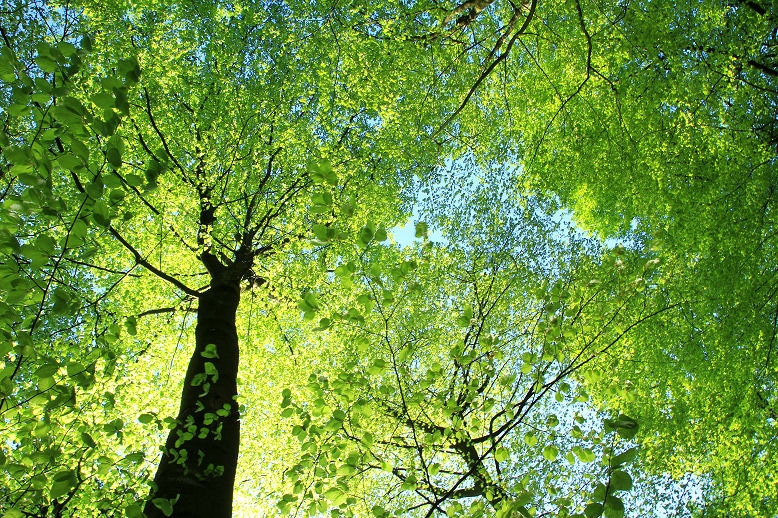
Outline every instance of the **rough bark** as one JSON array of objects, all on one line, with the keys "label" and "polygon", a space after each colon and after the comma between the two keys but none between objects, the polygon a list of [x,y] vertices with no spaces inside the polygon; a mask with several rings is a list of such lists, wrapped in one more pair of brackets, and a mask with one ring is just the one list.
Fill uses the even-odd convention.
[{"label": "rough bark", "polygon": [[235,322],[240,293],[238,283],[220,282],[215,280],[209,290],[200,295],[196,333],[196,346],[187,370],[176,425],[169,434],[155,478],[156,487],[146,504],[144,512],[149,518],[166,516],[153,502],[154,498],[177,499],[173,506],[173,518],[230,518],[232,511],[232,498],[239,445],[239,412],[235,397],[237,393],[236,383],[239,358],[238,339]]}]

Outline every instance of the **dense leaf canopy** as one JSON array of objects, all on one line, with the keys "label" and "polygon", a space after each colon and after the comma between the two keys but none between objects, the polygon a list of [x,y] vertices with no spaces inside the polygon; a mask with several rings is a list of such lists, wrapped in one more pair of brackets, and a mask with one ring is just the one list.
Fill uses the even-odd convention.
[{"label": "dense leaf canopy", "polygon": [[0,7],[0,425],[0,517],[168,516],[770,516],[778,506],[776,443],[778,288],[776,220],[778,129],[778,12],[771,2],[474,0],[169,2],[4,0]]}]

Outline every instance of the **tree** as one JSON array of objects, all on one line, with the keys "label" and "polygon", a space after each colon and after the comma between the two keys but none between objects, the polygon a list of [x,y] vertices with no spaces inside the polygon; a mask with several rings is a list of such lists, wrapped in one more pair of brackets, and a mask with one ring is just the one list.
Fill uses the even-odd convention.
[{"label": "tree", "polygon": [[[499,172],[481,187],[471,185],[456,196],[461,210],[476,204],[504,218],[498,222],[466,226],[447,244],[424,243],[412,250],[378,246],[361,261],[349,262],[336,268],[336,283],[345,283],[354,294],[336,306],[321,308],[320,332],[329,352],[339,358],[335,368],[313,374],[302,389],[284,391],[282,406],[295,423],[292,434],[300,441],[299,460],[287,471],[288,491],[280,503],[283,515],[294,509],[312,514],[336,507],[344,514],[384,516],[414,514],[529,516],[537,512],[566,516],[586,507],[609,513],[624,509],[619,492],[631,488],[632,479],[622,468],[637,452],[627,441],[637,433],[637,422],[621,414],[603,423],[587,406],[588,396],[575,379],[588,363],[619,348],[631,331],[667,308],[646,303],[647,294],[622,281],[635,265],[649,277],[642,263],[628,266],[613,253],[600,254],[589,241],[564,233],[564,225],[540,217],[542,207],[532,199],[515,200],[493,190]],[[381,497],[358,501],[365,487]],[[596,459],[603,461],[599,467],[582,468]]]},{"label": "tree", "polygon": [[[593,10],[583,10],[591,51],[578,90],[560,88],[546,67],[548,81],[528,77],[533,89],[544,83],[552,99],[537,129],[524,181],[552,191],[571,209],[582,226],[607,237],[632,236],[640,248],[658,250],[666,278],[662,283],[667,300],[678,303],[678,310],[643,327],[631,353],[602,366],[603,372],[619,371],[591,393],[602,394],[659,434],[644,458],[659,472],[666,470],[668,458],[678,459],[676,478],[690,472],[713,477],[719,512],[748,515],[770,513],[774,488],[769,482],[742,484],[752,466],[768,471],[775,461],[769,451],[775,436],[771,424],[775,314],[771,296],[775,282],[770,265],[775,148],[768,131],[774,119],[774,13],[755,2],[710,4],[699,10],[677,2],[671,10],[648,4],[602,17]],[[646,405],[644,401],[666,400],[665,405]],[[630,394],[623,394],[625,380],[631,381]],[[710,465],[683,459],[711,459]]]},{"label": "tree", "polygon": [[[147,516],[169,515],[173,505],[177,515],[230,516],[239,440],[237,392],[238,346],[235,322],[242,286],[268,283],[264,271],[273,256],[281,252],[315,255],[307,241],[316,236],[321,247],[359,229],[364,216],[350,197],[371,198],[370,177],[388,201],[403,175],[387,175],[368,150],[377,127],[364,103],[322,98],[304,81],[297,81],[294,59],[311,59],[321,41],[308,42],[294,51],[277,42],[266,48],[254,32],[261,12],[230,16],[212,5],[176,12],[176,26],[133,25],[134,16],[155,16],[146,10],[121,14],[122,22],[94,41],[87,35],[74,45],[73,23],[89,20],[89,6],[78,12],[22,3],[10,13],[20,18],[15,33],[5,34],[4,65],[11,96],[7,127],[20,129],[3,143],[9,171],[5,192],[8,215],[17,226],[8,237],[6,262],[19,311],[8,320],[19,343],[14,364],[6,379],[5,408],[16,406],[28,396],[13,386],[34,373],[50,381],[29,388],[45,400],[47,390],[60,385],[54,377],[67,357],[67,374],[86,389],[92,388],[96,361],[114,360],[108,346],[120,332],[114,321],[94,333],[92,354],[79,363],[71,350],[53,351],[41,370],[32,344],[39,340],[37,324],[53,304],[74,320],[74,331],[92,322],[75,311],[91,284],[104,300],[114,297],[123,278],[138,276],[142,299],[162,281],[197,304],[195,346],[186,374],[179,408],[155,476],[152,497],[143,508]],[[38,491],[46,479],[33,483],[29,512],[62,514],[82,485],[95,474],[80,463],[75,468],[59,471],[47,498]],[[33,50],[25,48],[27,23],[49,25],[46,36]],[[73,275],[82,282],[80,288],[62,278],[62,261],[87,269]],[[248,58],[255,52],[268,52],[266,64],[277,60],[266,76]],[[131,335],[137,325],[129,304],[120,312]],[[120,436],[124,423],[119,417],[102,427]],[[264,13],[283,27],[282,12],[272,7]],[[74,404],[69,386],[56,406]],[[108,305],[91,302],[98,322]],[[196,18],[203,21],[193,33],[181,25]],[[86,449],[96,446],[88,431],[81,432]],[[335,157],[334,167],[359,171],[339,176],[327,156]],[[28,270],[42,277],[19,284]],[[370,209],[379,210],[385,202],[374,198]],[[44,440],[50,427],[35,434]],[[228,23],[208,25],[216,17]],[[385,211],[387,224],[393,221],[389,209]],[[320,125],[321,110],[330,113]],[[188,66],[175,68],[178,58]],[[185,92],[180,85],[197,86]],[[273,95],[260,97],[271,87]]]},{"label": "tree", "polygon": [[[677,460],[676,478],[694,472],[712,483],[711,507],[735,514],[770,510],[774,488],[747,470],[771,471],[774,436],[773,169],[775,157],[774,12],[757,2],[701,5],[691,2],[602,5],[596,2],[378,2],[360,5],[335,2],[159,3],[53,3],[20,0],[3,4],[0,61],[3,116],[0,250],[1,332],[0,414],[10,437],[2,448],[3,508],[13,515],[230,515],[235,472],[256,473],[261,499],[305,512],[373,512],[560,512],[619,515],[632,479],[622,467],[637,451],[611,437],[640,441],[645,477],[664,475],[667,455]],[[441,229],[449,243],[408,248],[387,244],[392,227],[409,217],[413,198],[430,228]],[[626,244],[601,248],[579,237],[557,238],[558,208],[567,209],[582,229]],[[577,399],[585,426],[552,423],[552,392],[560,405]],[[160,393],[174,368],[186,373],[180,398]],[[567,449],[573,467],[565,471],[550,460]],[[238,415],[244,426],[250,446],[239,455]],[[595,457],[604,462],[588,471],[574,462]],[[301,440],[302,453],[286,443],[285,429]],[[150,445],[167,439],[159,465]],[[635,435],[635,417],[652,435]],[[272,438],[259,447],[252,435]]]},{"label": "tree", "polygon": [[[666,471],[668,457],[678,460],[674,478],[694,474],[714,480],[710,491],[720,512],[748,515],[770,513],[775,486],[754,473],[772,469],[775,370],[773,360],[775,320],[772,257],[775,146],[772,130],[775,118],[775,14],[773,8],[760,2],[709,3],[704,6],[687,2],[602,5],[596,2],[573,2],[559,5],[465,2],[467,28],[461,36],[439,35],[462,50],[457,73],[473,63],[481,72],[432,131],[436,138],[461,142],[480,164],[513,162],[519,164],[514,188],[550,194],[588,231],[658,255],[662,262],[664,298],[678,309],[640,329],[640,337],[622,356],[597,367],[603,373],[592,393],[625,409],[658,434],[644,457],[656,474]],[[513,11],[530,22],[526,29],[506,34]],[[499,42],[502,35],[514,43],[497,57],[489,38]],[[647,400],[664,402],[646,406]]]}]

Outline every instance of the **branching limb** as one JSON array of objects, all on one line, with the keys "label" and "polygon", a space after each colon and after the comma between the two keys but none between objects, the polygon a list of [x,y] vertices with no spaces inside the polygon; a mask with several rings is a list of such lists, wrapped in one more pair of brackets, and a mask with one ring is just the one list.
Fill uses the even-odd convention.
[{"label": "branching limb", "polygon": [[132,246],[114,227],[109,225],[108,229],[111,234],[115,238],[128,250],[132,253],[135,260],[138,265],[142,266],[160,278],[172,284],[185,293],[196,298],[200,296],[200,292],[189,287],[179,280],[163,271],[155,267],[144,258],[137,249]]},{"label": "branching limb", "polygon": [[[522,25],[513,35],[502,53],[493,60],[489,65],[481,74],[471,87],[463,100],[458,107],[441,125],[431,136],[433,139],[446,129],[451,122],[460,114],[483,81],[490,75],[497,65],[506,59],[516,41],[526,30],[534,17],[538,0],[533,0],[529,7],[529,11]],[[512,27],[510,24],[509,27],[503,35],[498,39],[497,44],[490,54],[490,58],[495,51],[499,48]]]}]

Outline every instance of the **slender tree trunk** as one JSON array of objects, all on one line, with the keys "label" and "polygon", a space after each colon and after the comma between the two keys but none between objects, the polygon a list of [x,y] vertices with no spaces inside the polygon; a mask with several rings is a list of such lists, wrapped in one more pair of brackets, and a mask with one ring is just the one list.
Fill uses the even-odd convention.
[{"label": "slender tree trunk", "polygon": [[164,517],[164,513],[153,503],[153,499],[160,498],[175,500],[172,516],[178,518],[230,518],[232,511],[232,498],[239,446],[239,412],[235,397],[237,393],[236,383],[239,358],[238,339],[235,322],[240,292],[238,284],[213,282],[210,289],[200,296],[196,332],[196,346],[187,370],[176,427],[171,430],[154,480],[157,487],[147,502],[144,511],[148,518]]}]

